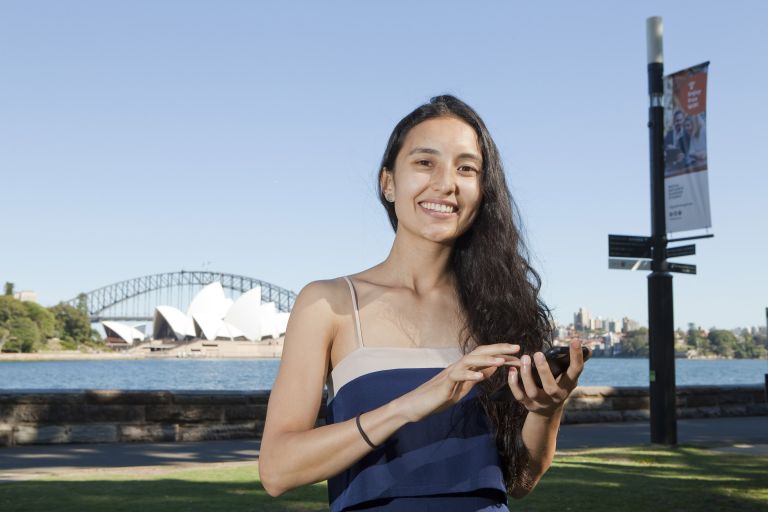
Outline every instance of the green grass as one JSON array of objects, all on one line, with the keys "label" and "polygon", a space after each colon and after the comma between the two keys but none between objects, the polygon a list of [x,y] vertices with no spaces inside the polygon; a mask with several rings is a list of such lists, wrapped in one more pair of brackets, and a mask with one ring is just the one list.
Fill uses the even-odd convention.
[{"label": "green grass", "polygon": [[[681,446],[675,449],[644,446],[559,452],[553,465],[533,492],[521,501],[510,498],[510,509],[528,511],[622,511],[731,511],[768,510],[768,457],[725,454],[694,447]],[[0,485],[0,511],[78,511],[138,512],[209,511],[327,511],[325,482],[293,490],[277,498],[270,497],[259,484],[257,463],[195,469],[168,470],[158,474],[137,471],[133,474],[82,473],[78,476],[48,478]]]}]

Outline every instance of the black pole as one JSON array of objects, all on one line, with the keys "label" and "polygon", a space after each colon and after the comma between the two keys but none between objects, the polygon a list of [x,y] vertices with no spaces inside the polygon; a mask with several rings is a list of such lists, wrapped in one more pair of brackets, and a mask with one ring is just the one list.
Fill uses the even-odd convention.
[{"label": "black pole", "polygon": [[650,102],[649,114],[650,170],[651,196],[652,252],[652,271],[648,278],[650,414],[651,442],[669,445],[677,445],[676,398],[674,349],[673,295],[672,276],[667,270],[666,251],[667,240],[664,181],[663,86],[663,62],[661,46],[661,18],[648,18],[648,78]]}]

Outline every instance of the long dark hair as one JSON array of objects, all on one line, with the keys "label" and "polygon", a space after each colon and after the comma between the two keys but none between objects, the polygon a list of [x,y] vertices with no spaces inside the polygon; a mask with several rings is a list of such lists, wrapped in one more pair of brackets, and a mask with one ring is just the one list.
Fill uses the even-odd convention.
[{"label": "long dark hair", "polygon": [[[395,161],[409,131],[424,120],[440,117],[455,117],[469,124],[476,132],[483,158],[482,199],[478,214],[472,224],[454,243],[450,265],[456,279],[458,295],[466,320],[461,333],[462,352],[466,354],[478,345],[505,342],[519,344],[522,350],[520,355],[533,353],[551,345],[553,324],[550,310],[539,297],[541,282],[540,275],[530,266],[528,250],[519,230],[520,215],[507,186],[498,149],[480,116],[465,103],[451,95],[441,95],[420,106],[403,118],[395,127],[388,141],[379,172],[395,171]],[[506,371],[496,371],[491,379],[478,383],[478,398],[494,430],[507,490],[510,495],[514,489],[528,489],[533,482],[528,470],[530,456],[522,440],[522,428],[528,410],[516,400],[497,402],[489,400],[489,394],[507,381]],[[398,221],[393,203],[388,202],[382,193],[381,180],[379,184],[379,199],[386,210],[393,229],[397,231]]]}]

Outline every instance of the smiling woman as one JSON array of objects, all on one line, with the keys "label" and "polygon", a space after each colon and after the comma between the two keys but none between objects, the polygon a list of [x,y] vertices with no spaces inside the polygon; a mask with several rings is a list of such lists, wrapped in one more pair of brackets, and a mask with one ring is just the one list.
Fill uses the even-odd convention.
[{"label": "smiling woman", "polygon": [[[507,510],[507,494],[519,499],[531,491],[551,464],[564,401],[575,387],[585,360],[577,343],[570,347],[571,364],[556,380],[540,351],[551,342],[551,314],[539,298],[540,278],[528,263],[527,252],[513,217],[514,208],[496,146],[478,114],[454,96],[435,97],[403,118],[390,136],[378,174],[379,195],[396,235],[387,259],[360,273],[308,283],[297,296],[286,330],[282,360],[269,401],[260,454],[260,476],[265,489],[274,497],[294,488],[327,479],[330,511],[363,510]],[[324,384],[328,387],[325,426],[314,427]],[[507,385],[514,399],[490,400],[490,393]],[[543,387],[535,385],[531,365],[536,365]]]}]

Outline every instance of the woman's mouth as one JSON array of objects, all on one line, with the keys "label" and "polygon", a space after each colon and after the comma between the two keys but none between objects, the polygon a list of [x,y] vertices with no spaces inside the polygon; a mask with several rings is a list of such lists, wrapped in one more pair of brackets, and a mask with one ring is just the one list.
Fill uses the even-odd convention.
[{"label": "woman's mouth", "polygon": [[449,218],[457,216],[457,209],[449,205],[438,204],[425,201],[426,202],[419,203],[421,210],[427,214],[433,217],[440,218]]}]

